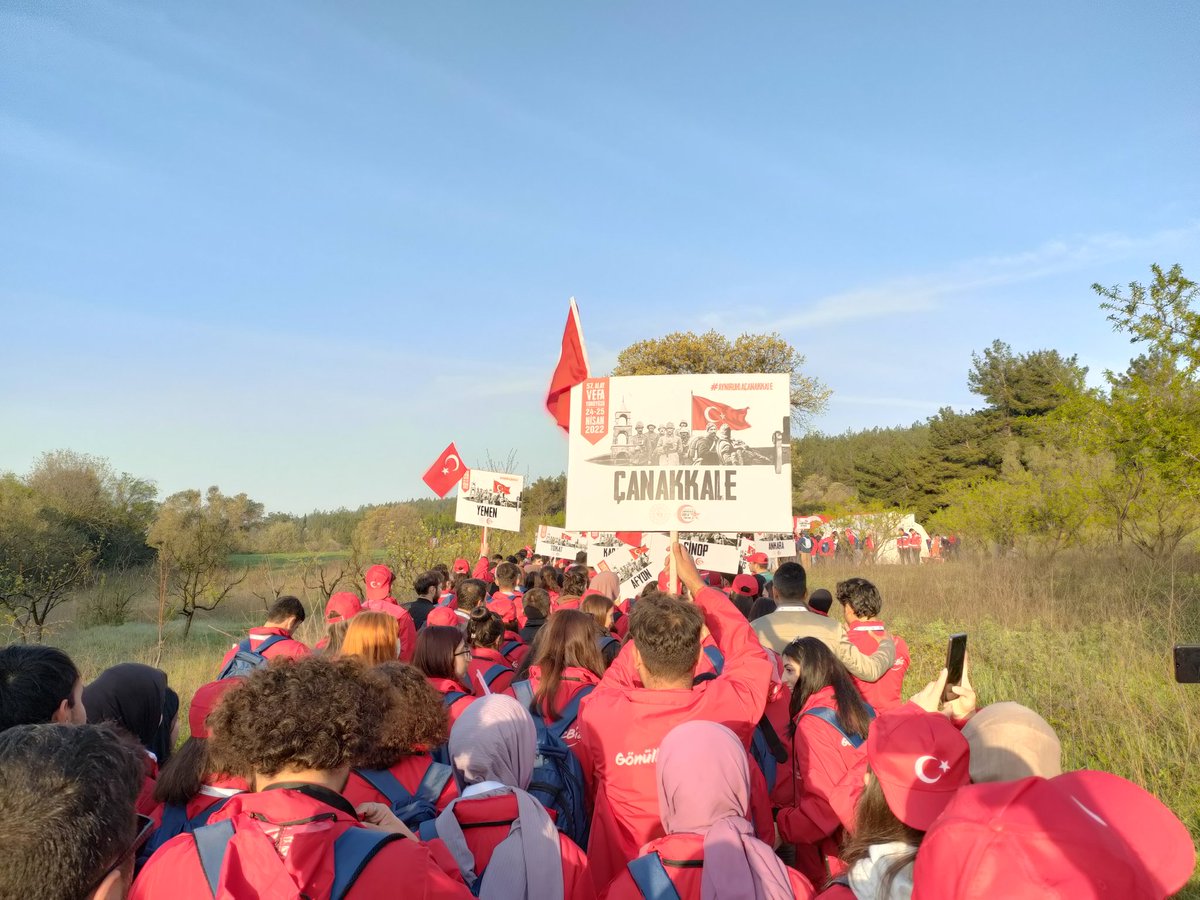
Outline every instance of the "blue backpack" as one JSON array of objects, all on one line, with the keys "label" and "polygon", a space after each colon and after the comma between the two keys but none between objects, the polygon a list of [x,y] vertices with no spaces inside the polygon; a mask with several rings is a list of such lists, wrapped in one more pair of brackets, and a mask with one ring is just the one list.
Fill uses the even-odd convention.
[{"label": "blue backpack", "polygon": [[504,643],[499,652],[506,658],[513,652],[523,646],[523,641],[513,639]]},{"label": "blue backpack", "polygon": [[268,660],[263,653],[276,643],[288,639],[280,635],[270,635],[260,643],[257,650],[251,649],[251,641],[248,637],[239,642],[235,655],[230,659],[228,664],[224,666],[218,675],[217,680],[233,677],[246,677],[254,671],[267,665]]},{"label": "blue backpack", "polygon": [[605,634],[597,637],[597,646],[603,656],[612,646],[621,644],[619,640],[611,635]]},{"label": "blue backpack", "polygon": [[[434,748],[430,752],[434,761],[446,766],[450,766],[451,764],[447,742]],[[464,697],[469,696],[468,692],[462,691],[448,691],[443,696],[443,703],[444,709],[448,711],[456,702]]]},{"label": "blue backpack", "polygon": [[[644,900],[681,900],[680,895],[671,880],[657,852],[653,852],[629,862],[627,868]],[[703,863],[698,861],[690,865],[701,868]]]},{"label": "blue backpack", "polygon": [[[863,744],[865,739],[856,734],[850,734],[845,730],[833,709],[826,707],[815,707],[806,711],[801,715],[811,715],[827,723],[840,733],[843,738],[852,748],[857,749]],[[873,720],[876,714],[873,708],[868,704],[864,704],[868,712],[869,719]]]},{"label": "blue backpack", "polygon": [[[329,894],[330,900],[342,900],[369,863],[385,844],[401,839],[401,835],[359,827],[350,827],[334,843],[334,880]],[[228,819],[217,823],[200,827],[193,834],[198,857],[210,891],[215,899],[219,888],[221,868],[235,830]]]},{"label": "blue backpack", "polygon": [[422,778],[415,794],[411,794],[390,770],[355,769],[356,773],[386,798],[393,813],[410,828],[417,828],[422,822],[435,818],[438,814],[436,804],[452,775],[452,767],[433,761]]},{"label": "blue backpack", "polygon": [[580,702],[592,691],[593,686],[587,686],[578,692],[561,712],[559,720],[547,726],[536,706],[532,687],[527,680],[513,684],[513,690],[518,700],[529,709],[537,731],[537,758],[528,792],[537,799],[548,809],[555,811],[557,828],[581,847],[586,847],[590,826],[586,805],[585,782],[581,764],[561,737],[577,719]]},{"label": "blue backpack", "polygon": [[137,865],[139,869],[150,857],[155,852],[173,837],[183,833],[191,834],[198,828],[207,824],[211,816],[223,807],[228,801],[229,797],[222,797],[213,804],[189,819],[184,806],[175,804],[164,805],[160,824],[152,833],[149,839],[137,856]]}]

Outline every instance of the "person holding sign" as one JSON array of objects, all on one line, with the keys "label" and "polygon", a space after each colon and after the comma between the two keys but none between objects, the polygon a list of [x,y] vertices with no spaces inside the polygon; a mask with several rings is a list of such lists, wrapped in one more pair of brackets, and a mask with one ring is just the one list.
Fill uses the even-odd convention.
[{"label": "person holding sign", "polygon": [[[676,542],[671,543],[679,578],[693,599],[654,593],[639,599],[630,616],[630,640],[579,710],[580,740],[574,749],[582,764],[594,810],[588,855],[596,886],[603,889],[651,841],[665,836],[659,810],[655,763],[662,740],[678,723],[702,719],[725,724],[747,748],[765,707],[771,683],[772,664],[744,618],[722,592],[706,585],[689,554]],[[694,685],[693,677],[701,652],[701,631],[706,626],[725,660],[722,674]]]}]

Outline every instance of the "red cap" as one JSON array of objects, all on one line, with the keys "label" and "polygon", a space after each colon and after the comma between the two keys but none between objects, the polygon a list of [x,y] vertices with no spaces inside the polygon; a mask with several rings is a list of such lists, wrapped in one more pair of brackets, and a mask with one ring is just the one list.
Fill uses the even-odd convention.
[{"label": "red cap", "polygon": [[872,771],[879,781],[890,809],[904,824],[921,831],[927,830],[960,788],[969,783],[969,746],[966,740],[944,715],[927,712],[909,704],[881,715],[872,723],[866,743],[866,756]]},{"label": "red cap", "polygon": [[207,739],[210,735],[206,723],[207,718],[216,707],[224,695],[232,688],[241,683],[241,678],[231,677],[206,684],[197,689],[192,698],[188,713],[188,720],[191,737]]},{"label": "red cap", "polygon": [[445,606],[438,606],[428,612],[425,621],[427,625],[434,626],[450,626],[457,627],[459,623],[459,618],[455,610]]},{"label": "red cap", "polygon": [[390,569],[386,566],[378,564],[367,568],[365,575],[365,592],[367,601],[381,600],[388,597],[394,576]]},{"label": "red cap", "polygon": [[717,588],[721,588],[724,582],[721,574],[716,572],[706,570],[699,573],[708,586]]},{"label": "red cap", "polygon": [[458,574],[469,574],[471,570],[470,563],[464,558],[457,558],[453,565],[452,572]]},{"label": "red cap", "polygon": [[740,574],[733,579],[732,586],[732,590],[737,593],[747,597],[757,597],[759,593],[759,580],[752,575],[746,574]]},{"label": "red cap", "polygon": [[1070,897],[1075,898],[1118,897],[1129,900],[1161,900],[1183,888],[1193,871],[1197,854],[1187,829],[1174,814],[1150,793],[1118,776],[1098,771],[1075,771],[1049,779],[1037,777],[967,786],[959,792],[923,840],[914,871],[914,895],[926,899],[995,896],[1022,898]]},{"label": "red cap", "polygon": [[766,553],[762,552],[757,552],[747,556],[747,562],[757,564],[764,565],[768,565],[768,557]]},{"label": "red cap", "polygon": [[361,611],[361,602],[358,596],[351,592],[337,592],[330,596],[325,609],[325,619],[328,624],[351,619]]}]

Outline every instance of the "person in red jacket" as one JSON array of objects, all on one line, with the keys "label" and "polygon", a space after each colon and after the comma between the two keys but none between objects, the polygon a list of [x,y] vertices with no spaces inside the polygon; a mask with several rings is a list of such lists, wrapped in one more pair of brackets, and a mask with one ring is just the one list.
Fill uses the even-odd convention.
[{"label": "person in red jacket", "polygon": [[299,658],[312,652],[308,646],[292,637],[294,630],[305,621],[306,612],[300,600],[292,596],[281,596],[269,608],[264,626],[250,629],[246,640],[232,646],[223,659],[217,674],[223,671],[241,647],[248,641],[247,649],[259,653],[268,660],[281,657]]},{"label": "person in red jacket", "polygon": [[[589,694],[600,681],[606,667],[596,641],[596,624],[589,614],[576,610],[564,610],[551,616],[539,637],[537,654],[528,671],[528,682],[533,698],[533,712],[541,716],[548,726],[559,720],[561,712],[576,696]],[[577,721],[563,732],[562,737],[568,747],[574,747],[580,738]]]},{"label": "person in red jacket", "polygon": [[[439,867],[429,848],[415,841],[363,827],[354,806],[341,794],[351,770],[376,745],[393,718],[397,695],[384,675],[350,659],[310,656],[257,669],[227,695],[208,718],[213,756],[236,771],[246,773],[253,791],[233,796],[202,830],[173,838],[154,855],[134,882],[131,900],[183,900],[299,896],[322,900],[330,897],[335,878],[358,874],[345,895],[349,900],[393,895],[401,884],[406,895],[427,898],[470,898],[470,893],[460,879]],[[264,710],[274,714],[271,727],[263,727]],[[210,848],[203,861],[198,846]]]},{"label": "person in red jacket", "polygon": [[421,828],[422,837],[440,839],[457,862],[464,879],[483,897],[501,900],[592,900],[597,895],[587,871],[588,861],[578,846],[556,829],[550,813],[528,791],[538,754],[536,728],[528,712],[513,697],[493,695],[478,699],[462,715],[450,735],[450,756],[463,786],[461,797],[451,803],[436,819]]},{"label": "person in red jacket", "polygon": [[481,605],[471,611],[466,635],[473,650],[468,665],[468,684],[478,697],[490,693],[509,693],[516,672],[500,650],[506,638],[504,625],[499,616]]},{"label": "person in red jacket", "polygon": [[[650,594],[639,599],[631,614],[630,641],[582,706],[579,719],[580,741],[574,748],[586,776],[594,810],[588,850],[589,862],[597,888],[605,887],[647,842],[663,836],[653,765],[662,739],[676,724],[697,718],[726,724],[747,747],[765,706],[770,683],[770,662],[746,620],[721,591],[706,586],[689,554],[676,542],[672,547],[680,579],[695,602],[668,595]],[[701,631],[706,625],[724,658],[723,672],[718,676],[692,684],[701,649]]]},{"label": "person in red jacket", "polygon": [[390,569],[382,565],[372,565],[365,573],[365,592],[366,600],[361,607],[365,611],[373,611],[386,613],[396,619],[399,639],[401,646],[399,659],[406,662],[411,660],[415,651],[416,635],[416,628],[410,613],[391,596],[391,589],[394,576]]},{"label": "person in red jacket", "polygon": [[604,900],[640,900],[649,895],[642,888],[666,878],[679,900],[738,900],[743,897],[785,900],[813,898],[813,887],[803,875],[783,864],[769,845],[757,839],[747,817],[750,800],[749,760],[739,738],[725,726],[711,722],[698,721],[679,724],[662,740],[656,763],[660,815],[665,835],[644,846],[639,857],[628,864],[607,889]]},{"label": "person in red jacket", "polygon": [[875,682],[868,682],[852,676],[856,685],[866,702],[872,706],[877,714],[900,706],[904,677],[910,666],[910,655],[905,641],[887,630],[884,624],[878,619],[882,606],[882,598],[877,588],[868,580],[857,577],[838,582],[835,589],[847,626],[847,638],[865,655],[871,655],[877,651],[882,640],[891,638],[895,647],[895,660],[889,670]]},{"label": "person in red jacket", "polygon": [[863,746],[873,714],[865,704],[844,666],[818,638],[799,638],[784,648],[784,679],[791,689],[792,804],[779,809],[776,821],[781,840],[797,846],[796,867],[815,884],[824,883],[830,874],[837,875],[843,868],[837,860],[842,824],[836,810],[836,796],[845,777],[864,755]]},{"label": "person in red jacket", "polygon": [[193,695],[188,712],[190,736],[159,772],[153,792],[154,808],[146,814],[155,821],[155,830],[149,838],[139,862],[143,861],[174,836],[205,824],[210,816],[232,796],[249,788],[243,778],[218,772],[212,762],[208,747],[209,732],[207,718],[229,690],[241,684],[241,678],[228,678],[201,686]]},{"label": "person in red jacket", "polygon": [[[342,794],[356,807],[364,803],[382,803],[396,810],[397,801],[415,801],[412,812],[404,821],[411,827],[445,808],[460,793],[449,768],[433,761],[429,751],[447,741],[449,730],[441,694],[432,687],[418,668],[397,662],[382,664],[379,669],[390,681],[398,696],[394,718],[385,734],[364,760],[352,771]],[[406,794],[400,795],[393,787],[397,782]]]},{"label": "person in red jacket", "polygon": [[351,619],[362,610],[360,598],[352,592],[335,592],[330,597],[325,607],[326,634],[316,645],[316,650],[334,653],[339,651]]},{"label": "person in red jacket", "polygon": [[458,627],[427,624],[418,637],[417,650],[413,664],[425,674],[430,685],[443,696],[443,705],[449,715],[449,723],[452,727],[466,707],[475,698],[469,684],[469,665],[471,650]]},{"label": "person in red jacket", "polygon": [[491,596],[487,603],[488,608],[499,615],[509,631],[515,632],[525,624],[520,595],[516,589],[520,574],[519,568],[514,563],[502,562],[495,569],[495,580],[498,588]]},{"label": "person in red jacket", "polygon": [[961,788],[970,783],[969,744],[960,732],[944,715],[927,712],[910,703],[902,708],[880,715],[872,724],[865,746],[864,776],[856,771],[850,774],[865,785],[856,807],[853,834],[840,852],[848,870],[843,878],[852,892],[846,897],[871,897],[880,900],[907,900],[912,894],[912,866],[925,832]]}]

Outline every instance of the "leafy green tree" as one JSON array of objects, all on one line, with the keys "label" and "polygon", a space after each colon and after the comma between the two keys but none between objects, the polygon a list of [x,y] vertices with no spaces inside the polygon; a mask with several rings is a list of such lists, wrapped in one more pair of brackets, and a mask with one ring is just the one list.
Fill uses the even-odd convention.
[{"label": "leafy green tree", "polygon": [[804,372],[805,357],[778,334],[742,334],[733,341],[714,330],[698,335],[692,332],[675,332],[660,338],[640,341],[620,351],[612,376],[672,374],[737,373],[786,374],[790,376],[791,408],[794,421],[801,423],[826,409],[832,391],[820,381]]},{"label": "leafy green tree", "polygon": [[41,642],[49,615],[79,588],[91,581],[99,551],[94,536],[78,522],[46,503],[33,488],[10,474],[0,477],[0,604],[10,625],[24,638]]},{"label": "leafy green tree", "polygon": [[1114,330],[1128,332],[1131,342],[1149,344],[1165,357],[1178,361],[1189,376],[1195,374],[1200,367],[1200,286],[1185,277],[1178,263],[1165,273],[1160,265],[1150,266],[1154,279],[1148,287],[1134,281],[1129,284],[1129,293],[1125,295],[1118,286],[1107,288],[1097,283],[1092,288],[1104,299],[1100,307],[1109,312],[1108,318],[1114,325]]},{"label": "leafy green tree", "polygon": [[169,582],[169,592],[177,601],[175,612],[184,618],[184,638],[188,636],[197,610],[212,611],[247,577],[248,569],[235,574],[229,567],[229,555],[242,548],[250,528],[262,517],[263,507],[243,493],[227,497],[214,485],[203,495],[197,490],[187,490],[172,495],[164,501],[150,530],[149,541],[157,550]]},{"label": "leafy green tree", "polygon": [[1008,344],[997,340],[980,354],[972,354],[972,368],[968,374],[968,388],[988,401],[987,411],[1007,437],[1014,432],[1023,433],[1022,425],[1030,419],[1047,415],[1084,387],[1087,368],[1079,365],[1076,356],[1065,358],[1056,350],[1041,350],[1015,355]]}]

